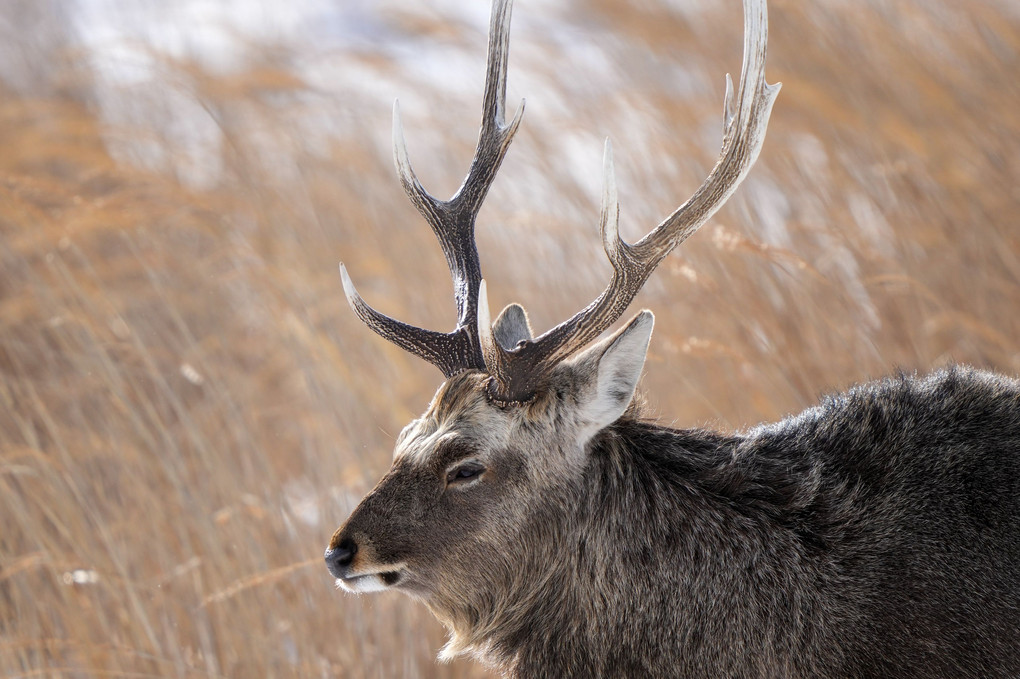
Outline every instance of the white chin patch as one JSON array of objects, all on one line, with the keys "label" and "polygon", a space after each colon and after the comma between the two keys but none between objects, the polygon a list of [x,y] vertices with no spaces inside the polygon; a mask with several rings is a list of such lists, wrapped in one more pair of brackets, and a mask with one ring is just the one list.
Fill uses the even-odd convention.
[{"label": "white chin patch", "polygon": [[369,574],[345,579],[337,578],[336,583],[339,588],[355,594],[377,592],[390,588],[379,574]]}]

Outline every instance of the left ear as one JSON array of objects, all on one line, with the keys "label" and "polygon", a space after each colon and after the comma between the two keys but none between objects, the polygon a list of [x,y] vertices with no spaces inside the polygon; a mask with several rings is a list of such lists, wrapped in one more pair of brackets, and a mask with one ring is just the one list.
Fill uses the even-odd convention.
[{"label": "left ear", "polygon": [[575,374],[579,391],[576,396],[580,410],[578,416],[583,428],[582,441],[586,441],[600,430],[616,421],[625,411],[632,400],[643,369],[655,317],[650,311],[644,310],[612,336],[586,350],[569,361],[565,366]]}]

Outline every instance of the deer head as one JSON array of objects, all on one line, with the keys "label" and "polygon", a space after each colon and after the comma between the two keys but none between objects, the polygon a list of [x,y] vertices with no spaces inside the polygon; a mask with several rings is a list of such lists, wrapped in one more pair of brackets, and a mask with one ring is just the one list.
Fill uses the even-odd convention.
[{"label": "deer head", "polygon": [[570,507],[571,484],[585,467],[592,438],[612,435],[611,427],[631,405],[654,322],[650,311],[642,311],[617,333],[583,351],[620,317],[660,261],[718,211],[746,175],[760,152],[778,85],[767,85],[764,76],[767,28],[765,0],[744,0],[745,42],[741,76],[736,93],[727,75],[722,151],[714,168],[695,194],[642,239],[629,245],[620,238],[611,145],[606,141],[600,233],[614,273],[603,294],[571,318],[535,338],[522,306],[510,305],[491,321],[474,238],[475,218],[521,120],[523,102],[508,125],[504,114],[511,1],[493,0],[482,123],[475,155],[463,184],[449,201],[427,194],[410,167],[396,104],[394,108],[394,158],[404,190],[438,237],[453,278],[458,314],[457,326],[449,334],[417,328],[388,317],[365,304],[341,263],[345,295],[356,314],[380,335],[437,366],[447,376],[424,415],[408,425],[398,437],[392,468],[334,535],[324,557],[339,586],[354,593],[397,589],[422,600],[455,632],[449,653],[482,643],[496,625],[505,625],[528,597],[538,597],[551,575],[542,552],[559,522],[550,518]]}]

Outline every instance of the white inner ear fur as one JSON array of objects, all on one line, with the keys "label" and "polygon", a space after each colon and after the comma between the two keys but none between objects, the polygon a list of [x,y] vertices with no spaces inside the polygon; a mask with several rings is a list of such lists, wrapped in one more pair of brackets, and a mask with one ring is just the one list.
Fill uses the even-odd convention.
[{"label": "white inner ear fur", "polygon": [[576,396],[579,405],[578,422],[580,426],[578,443],[582,447],[600,430],[616,421],[625,411],[632,400],[643,369],[654,321],[654,315],[645,309],[614,335],[584,351],[571,361],[571,366],[580,378],[578,382],[580,391]]}]

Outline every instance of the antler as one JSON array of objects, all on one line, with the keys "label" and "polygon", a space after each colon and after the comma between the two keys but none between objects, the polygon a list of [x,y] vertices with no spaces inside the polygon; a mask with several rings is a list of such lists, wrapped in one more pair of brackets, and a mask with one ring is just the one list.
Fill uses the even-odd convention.
[{"label": "antler", "polygon": [[764,73],[767,38],[767,10],[765,0],[744,0],[744,55],[735,108],[732,81],[727,74],[724,116],[724,137],[719,159],[710,174],[694,195],[641,240],[630,245],[620,238],[618,226],[619,211],[610,143],[606,142],[604,157],[604,176],[600,228],[604,248],[613,268],[612,280],[601,295],[576,315],[535,339],[524,339],[512,347],[501,346],[487,330],[489,326],[487,303],[483,298],[479,305],[479,326],[486,369],[491,376],[490,394],[499,401],[516,402],[530,400],[543,374],[553,366],[597,337],[620,317],[661,260],[709,219],[734,192],[757,158],[763,144],[768,120],[781,84],[766,84]]},{"label": "antler", "polygon": [[481,128],[474,156],[464,181],[453,197],[446,201],[435,198],[423,188],[411,167],[400,121],[398,104],[394,102],[393,117],[394,162],[404,191],[438,237],[453,280],[458,311],[457,326],[452,332],[444,333],[418,328],[391,318],[370,307],[357,292],[342,262],[340,266],[344,289],[349,303],[359,318],[378,334],[435,365],[448,377],[466,369],[485,369],[476,323],[481,272],[474,236],[475,219],[517,129],[524,111],[524,100],[508,126],[505,122],[506,76],[509,45],[509,28],[512,0],[494,0],[490,22],[486,77]]},{"label": "antler", "polygon": [[766,0],[744,0],[744,49],[741,76],[735,98],[730,76],[726,77],[723,145],[716,165],[694,195],[641,240],[629,245],[619,236],[619,211],[610,143],[606,140],[600,234],[614,273],[608,286],[590,305],[564,322],[533,340],[522,308],[511,304],[492,325],[474,239],[475,218],[521,119],[523,103],[508,126],[504,121],[506,77],[511,0],[493,0],[482,125],[475,155],[463,184],[449,201],[439,201],[424,190],[411,169],[401,131],[398,108],[394,105],[394,157],[404,190],[437,235],[451,271],[458,308],[458,326],[450,333],[429,331],[394,320],[369,307],[357,293],[341,263],[345,293],[356,314],[377,333],[438,366],[447,377],[466,369],[485,370],[491,377],[488,391],[495,400],[505,403],[528,402],[549,369],[600,335],[621,316],[661,260],[709,219],[733,193],[756,160],[762,146],[770,113],[781,85],[767,85],[764,75],[767,38]]}]

